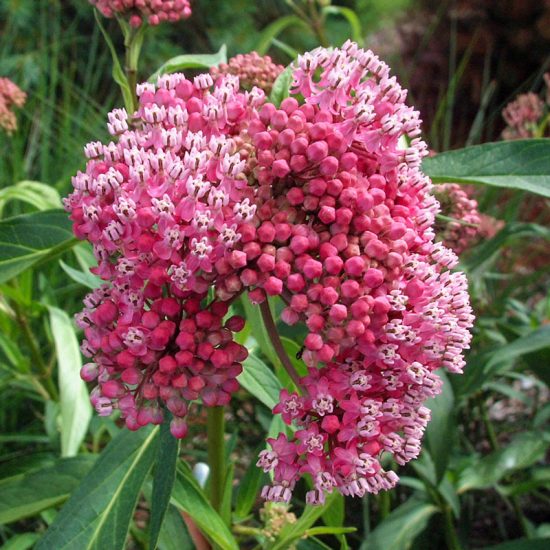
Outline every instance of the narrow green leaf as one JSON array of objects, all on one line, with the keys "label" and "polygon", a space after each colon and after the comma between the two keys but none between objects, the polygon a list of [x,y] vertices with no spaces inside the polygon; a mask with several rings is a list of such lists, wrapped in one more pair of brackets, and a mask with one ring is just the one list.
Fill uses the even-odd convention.
[{"label": "narrow green leaf", "polygon": [[184,463],[178,470],[172,496],[172,502],[178,509],[187,513],[194,521],[198,527],[209,539],[223,550],[238,550],[238,545],[228,528],[222,519],[212,507],[187,466]]},{"label": "narrow green leaf", "polygon": [[435,465],[437,480],[441,480],[447,467],[456,438],[457,431],[453,390],[446,374],[441,370],[437,373],[443,382],[442,392],[434,398],[430,399],[426,402],[426,406],[431,410],[431,418],[426,431],[426,444]]},{"label": "narrow green leaf", "polygon": [[261,33],[255,48],[254,49],[261,55],[265,55],[270,47],[273,39],[278,37],[280,33],[284,31],[286,28],[294,26],[302,28],[305,31],[311,32],[310,27],[301,19],[295,15],[288,15],[279,18],[264,29]]},{"label": "narrow green leaf", "polygon": [[39,539],[40,535],[36,533],[24,533],[13,537],[3,544],[2,550],[27,550],[33,547],[36,542]]},{"label": "narrow green leaf", "polygon": [[414,497],[411,497],[408,501],[401,505],[391,512],[389,516],[380,523],[371,533],[361,546],[361,550],[407,550],[411,545],[415,538],[426,528],[429,518],[438,511],[437,507],[431,504]]},{"label": "narrow green leaf", "polygon": [[344,17],[348,21],[351,31],[351,38],[360,45],[362,44],[363,40],[362,26],[359,18],[355,11],[350,8],[339,6],[327,6],[322,9],[324,14],[331,15],[336,15]]},{"label": "narrow green leaf", "polygon": [[160,429],[159,442],[155,466],[151,504],[151,513],[149,537],[149,549],[155,550],[165,515],[170,502],[171,494],[175,480],[177,463],[179,451],[179,441],[170,433],[170,419],[166,418]]},{"label": "narrow green leaf", "polygon": [[282,387],[279,381],[269,367],[260,359],[252,354],[243,362],[243,371],[238,377],[238,382],[255,397],[271,410],[279,401],[279,395]]},{"label": "narrow green leaf", "polygon": [[519,539],[511,541],[494,546],[486,547],[481,550],[548,550],[550,542],[548,538],[538,538],[536,539]]},{"label": "narrow green leaf", "polygon": [[424,159],[422,167],[424,172],[436,183],[449,182],[480,184],[527,191],[550,198],[550,139],[527,139],[523,140],[506,141],[477,145],[454,151],[444,153]]},{"label": "narrow green leaf", "polygon": [[461,473],[458,483],[458,492],[462,493],[474,489],[481,489],[493,486],[506,475],[515,470],[527,468],[543,458],[550,445],[550,439],[539,432],[522,432],[503,448],[480,459]]},{"label": "narrow green leaf", "polygon": [[262,469],[256,466],[256,458],[261,451],[266,447],[263,442],[255,451],[252,455],[253,458],[245,473],[244,477],[238,483],[236,498],[235,515],[237,519],[245,519],[250,513],[257,499],[260,488],[263,480],[265,480],[266,476]]},{"label": "narrow green leaf", "polygon": [[92,415],[92,409],[87,388],[80,376],[82,362],[80,350],[72,321],[64,311],[52,306],[48,306],[51,327],[56,349],[58,368],[58,381],[60,396],[61,434],[61,453],[63,457],[75,456],[86,434],[88,425]]},{"label": "narrow green leaf", "polygon": [[286,524],[281,531],[278,538],[273,545],[269,547],[272,550],[285,550],[289,548],[305,534],[331,505],[338,494],[334,492],[326,498],[326,503],[322,506],[315,506],[307,505],[299,519],[294,524]]},{"label": "narrow green leaf", "polygon": [[36,515],[42,511],[64,502],[91,468],[96,458],[96,455],[83,455],[78,457],[57,460],[52,465],[4,480],[0,484],[0,524],[6,524]]},{"label": "narrow green leaf", "polygon": [[18,200],[31,205],[38,210],[45,210],[61,208],[62,206],[61,199],[58,191],[53,187],[44,183],[34,181],[26,180],[0,189],[0,217],[1,217],[5,206],[9,201]]},{"label": "narrow green leaf", "polygon": [[7,281],[32,266],[73,246],[77,241],[73,237],[70,222],[65,212],[61,210],[48,210],[9,218],[0,222],[0,283]]},{"label": "narrow green leaf", "polygon": [[159,536],[159,541],[158,545],[161,550],[174,550],[191,549],[194,545],[181,514],[174,505],[170,504],[166,513]]},{"label": "narrow green leaf", "polygon": [[123,550],[132,516],[144,481],[152,465],[155,456],[158,427],[153,428],[147,427],[135,432],[124,430],[106,447],[92,469],[74,492],[36,547],[36,550],[76,550]]},{"label": "narrow green leaf", "polygon": [[231,509],[232,505],[233,491],[234,473],[235,467],[234,463],[230,463],[226,470],[226,474],[224,480],[224,487],[220,509],[220,515],[225,523],[230,527],[231,525]]},{"label": "narrow green leaf", "polygon": [[173,73],[189,69],[207,69],[227,62],[227,49],[224,43],[218,52],[211,54],[186,54],[177,56],[169,60],[160,67],[156,72],[152,74],[148,81],[155,83],[157,79],[160,75]]},{"label": "narrow green leaf", "polygon": [[329,534],[333,535],[337,535],[341,534],[350,533],[357,531],[357,528],[353,527],[329,527],[326,526],[322,527],[317,527],[311,528],[305,531],[305,537],[313,536]]},{"label": "narrow green leaf", "polygon": [[59,264],[63,270],[72,280],[88,288],[93,289],[98,288],[102,284],[102,280],[98,277],[92,273],[88,272],[81,271],[70,266],[66,264],[63,260],[59,260]]}]

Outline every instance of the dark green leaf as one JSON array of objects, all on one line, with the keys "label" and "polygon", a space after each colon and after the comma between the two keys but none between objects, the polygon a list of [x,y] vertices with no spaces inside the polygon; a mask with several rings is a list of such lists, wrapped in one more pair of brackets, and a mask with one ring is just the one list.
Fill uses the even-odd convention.
[{"label": "dark green leaf", "polygon": [[238,550],[238,546],[233,536],[222,519],[212,507],[208,501],[203,491],[198,484],[187,466],[184,463],[178,470],[172,496],[172,501],[175,506],[182,511],[186,512],[194,521],[198,527],[209,539],[223,550]]},{"label": "dark green leaf", "polygon": [[149,78],[149,82],[156,83],[157,78],[161,75],[174,73],[188,69],[207,69],[227,62],[227,49],[224,43],[216,54],[186,54],[174,57],[165,63]]},{"label": "dark green leaf", "polygon": [[361,546],[361,550],[404,550],[408,549],[416,537],[426,528],[429,518],[438,511],[438,507],[417,498],[413,497],[406,502],[395,509],[373,530],[367,539]]},{"label": "dark green leaf", "polygon": [[7,281],[42,260],[68,249],[78,242],[73,237],[70,222],[66,213],[61,210],[50,210],[13,217],[0,222],[0,283]]},{"label": "dark green leaf", "polygon": [[92,273],[88,272],[84,272],[74,268],[66,264],[63,260],[59,260],[60,266],[71,279],[85,287],[92,289],[98,288],[102,283],[103,281],[98,277]]},{"label": "dark green leaf", "polygon": [[38,539],[39,539],[40,535],[36,533],[25,533],[23,534],[17,535],[11,538],[2,546],[2,550],[26,550],[32,548]]},{"label": "dark green leaf", "polygon": [[550,542],[548,538],[539,538],[535,539],[518,539],[494,546],[486,547],[481,550],[548,550]]},{"label": "dark green leaf", "polygon": [[544,457],[545,453],[550,446],[550,440],[538,432],[523,432],[516,436],[505,447],[486,456],[467,468],[461,473],[458,483],[458,492],[462,493],[469,490],[486,488],[494,485],[509,473],[515,470],[529,467]]},{"label": "dark green leaf", "polygon": [[264,29],[261,33],[255,48],[254,49],[261,55],[265,55],[271,46],[273,39],[278,37],[280,33],[284,31],[286,28],[294,26],[299,27],[306,31],[311,32],[310,27],[301,19],[295,15],[288,15],[279,18]]},{"label": "dark green leaf", "polygon": [[238,485],[236,499],[235,516],[239,519],[244,519],[249,515],[256,501],[262,482],[266,477],[265,473],[260,468],[256,466],[256,458],[261,451],[266,447],[263,442],[253,453],[253,458],[245,473],[244,477],[240,481]]},{"label": "dark green leaf", "polygon": [[66,500],[71,492],[76,488],[80,481],[88,472],[94,463],[96,457],[92,454],[68,459],[59,459],[52,465],[31,472],[27,474],[18,475],[0,482],[0,524],[5,524],[33,516],[46,509],[59,504]]},{"label": "dark green leaf", "polygon": [[181,514],[171,503],[166,512],[159,537],[159,545],[160,550],[174,550],[191,549],[194,545]]},{"label": "dark green leaf", "polygon": [[360,19],[359,18],[355,11],[349,8],[340,6],[327,6],[323,8],[323,13],[330,15],[338,15],[344,17],[348,21],[351,31],[351,38],[360,45],[363,41],[363,36]]},{"label": "dark green leaf", "polygon": [[170,502],[171,494],[176,475],[176,469],[179,451],[179,441],[170,433],[170,419],[166,418],[160,429],[158,450],[155,465],[151,505],[150,533],[149,534],[149,549],[154,550],[156,547],[158,538],[168,506]]},{"label": "dark green leaf", "polygon": [[527,139],[483,144],[441,154],[425,159],[423,163],[423,170],[435,182],[450,182],[483,184],[532,192],[550,198],[550,139]]},{"label": "dark green leaf", "polygon": [[434,398],[430,399],[426,402],[426,406],[431,410],[431,418],[426,431],[426,445],[434,462],[437,476],[437,481],[441,480],[446,469],[456,437],[456,422],[453,390],[449,381],[445,373],[441,370],[437,373],[443,382],[442,392]]},{"label": "dark green leaf", "polygon": [[78,548],[80,550],[118,550],[124,547],[133,512],[144,481],[154,461],[157,437],[159,429],[148,427],[135,432],[124,430],[106,447],[92,469],[74,492],[42,539],[38,543],[36,550],[70,550]]}]

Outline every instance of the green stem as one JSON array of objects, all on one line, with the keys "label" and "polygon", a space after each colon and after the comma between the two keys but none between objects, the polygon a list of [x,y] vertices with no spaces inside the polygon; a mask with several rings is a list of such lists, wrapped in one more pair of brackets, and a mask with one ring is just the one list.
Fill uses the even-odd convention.
[{"label": "green stem", "polygon": [[56,400],[58,399],[58,392],[56,387],[51,378],[51,371],[47,366],[42,357],[38,343],[30,327],[27,317],[19,305],[14,302],[13,306],[19,326],[21,327],[22,334],[29,348],[32,360],[43,381],[43,387],[47,390],[49,398]]},{"label": "green stem", "polygon": [[272,316],[268,300],[267,299],[260,304],[260,308],[264,325],[268,334],[279,359],[298,389],[302,389],[301,384],[300,377],[289,358],[280,339],[276,326]]},{"label": "green stem", "polygon": [[461,546],[456,531],[454,524],[451,510],[449,506],[445,506],[444,510],[445,524],[445,535],[447,543],[447,547],[451,550],[461,550]]},{"label": "green stem", "polygon": [[208,463],[210,468],[209,483],[211,504],[216,511],[220,511],[223,496],[225,472],[224,424],[224,407],[220,406],[207,408],[207,435],[208,441],[207,445],[208,457]]},{"label": "green stem", "polygon": [[139,59],[143,42],[145,29],[145,24],[142,24],[137,30],[121,22],[121,26],[125,39],[125,70],[129,88],[132,96],[133,110],[137,110],[138,106],[138,100],[136,90],[138,75],[138,71]]},{"label": "green stem", "polygon": [[391,508],[390,493],[387,491],[383,491],[378,495],[378,499],[379,511],[380,521],[384,520],[390,513]]}]

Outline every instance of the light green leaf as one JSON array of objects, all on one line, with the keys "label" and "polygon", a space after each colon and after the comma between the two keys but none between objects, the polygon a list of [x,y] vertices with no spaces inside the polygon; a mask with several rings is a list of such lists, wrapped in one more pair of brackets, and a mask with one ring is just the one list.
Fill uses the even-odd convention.
[{"label": "light green leaf", "polygon": [[288,15],[279,18],[264,29],[261,33],[255,48],[254,49],[261,55],[265,55],[271,46],[273,39],[278,37],[280,33],[284,31],[286,28],[294,26],[302,28],[305,31],[311,32],[310,27],[301,19],[295,15]]},{"label": "light green leaf", "polygon": [[193,519],[197,526],[209,539],[223,550],[238,550],[238,545],[228,528],[222,519],[212,507],[208,501],[203,491],[197,483],[187,465],[182,464],[178,470],[172,494],[172,503],[180,510],[185,512]]},{"label": "light green leaf", "polygon": [[44,536],[38,543],[36,550],[106,550],[123,550],[133,512],[144,481],[153,463],[155,456],[158,427],[153,428],[147,427],[135,432],[124,430],[105,448],[92,469],[74,492]]},{"label": "light green leaf", "polygon": [[0,283],[5,282],[32,266],[72,247],[77,242],[72,235],[71,224],[66,213],[61,210],[49,210],[9,218],[0,222]]},{"label": "light green leaf", "polygon": [[72,321],[64,311],[52,306],[48,306],[51,328],[55,344],[58,367],[58,382],[60,395],[61,435],[61,453],[63,457],[75,456],[85,436],[92,413],[92,409],[87,388],[80,376],[82,364],[81,354]]},{"label": "light green leaf", "polygon": [[6,524],[36,515],[44,510],[60,504],[66,500],[70,494],[78,485],[80,481],[90,470],[96,459],[96,455],[83,455],[78,457],[66,459],[59,459],[54,463],[43,468],[9,478],[0,482],[0,524]]},{"label": "light green leaf", "polygon": [[266,480],[266,476],[262,469],[256,466],[256,458],[261,451],[266,447],[263,442],[255,451],[252,455],[252,460],[247,469],[243,477],[239,482],[237,488],[235,515],[237,519],[244,519],[249,515],[257,499],[260,488],[263,480]]},{"label": "light green leaf", "polygon": [[1,217],[5,206],[9,201],[18,200],[34,206],[38,210],[46,210],[60,208],[62,207],[61,199],[57,190],[53,187],[44,183],[35,181],[25,180],[4,188],[0,189],[0,217]]},{"label": "light green leaf", "polygon": [[414,497],[413,497],[394,510],[374,529],[365,542],[361,545],[361,550],[407,550],[411,545],[415,538],[426,528],[429,518],[438,511],[437,507],[430,503],[426,502]]},{"label": "light green leaf", "polygon": [[271,409],[279,402],[279,395],[282,388],[281,384],[274,374],[264,362],[256,356],[252,354],[243,362],[243,371],[238,377],[239,383],[266,406]]},{"label": "light green leaf", "polygon": [[515,470],[527,468],[543,458],[550,445],[550,439],[539,432],[523,432],[516,436],[505,447],[482,458],[464,470],[459,477],[457,492],[462,493],[474,489],[481,489],[493,486],[506,475]]},{"label": "light green leaf", "polygon": [[166,418],[160,429],[158,451],[155,466],[151,504],[151,515],[149,533],[149,546],[150,550],[155,550],[163,522],[169,504],[176,475],[176,469],[179,451],[179,441],[170,433],[170,419]]},{"label": "light green leaf", "polygon": [[36,533],[25,533],[23,534],[17,535],[11,538],[2,546],[2,550],[27,550],[33,547],[37,540],[39,539],[40,535]]},{"label": "light green leaf", "polygon": [[531,192],[550,198],[550,139],[527,139],[520,140],[496,142],[473,146],[458,150],[444,153],[424,159],[422,167],[424,172],[436,183],[447,182],[482,184]]},{"label": "light green leaf", "polygon": [[63,260],[59,260],[59,264],[63,270],[71,279],[85,287],[92,289],[98,288],[103,282],[100,278],[93,274],[89,272],[81,271],[70,266],[66,264]]},{"label": "light green leaf", "polygon": [[279,107],[282,101],[290,95],[290,88],[292,84],[293,76],[293,67],[290,65],[285,68],[285,69],[276,79],[273,85],[269,98],[269,102],[273,103],[275,106]]},{"label": "light green leaf", "polygon": [[186,54],[177,56],[169,60],[160,67],[147,81],[156,83],[157,78],[161,75],[183,71],[187,69],[207,69],[227,62],[227,49],[225,44],[221,46],[219,51],[213,54]]}]

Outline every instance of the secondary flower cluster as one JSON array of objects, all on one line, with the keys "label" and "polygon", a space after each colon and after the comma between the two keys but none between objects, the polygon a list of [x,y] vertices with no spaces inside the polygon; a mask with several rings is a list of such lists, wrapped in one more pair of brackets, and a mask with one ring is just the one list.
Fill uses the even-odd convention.
[{"label": "secondary flower cluster", "polygon": [[92,143],[87,146],[88,168],[73,179],[75,191],[66,201],[78,237],[92,241],[99,264],[96,272],[110,283],[90,295],[79,321],[87,336],[81,349],[94,361],[83,368],[84,379],[98,379],[92,400],[105,415],[118,406],[130,428],[162,420],[163,405],[175,415],[171,431],[179,438],[186,433],[185,416],[189,402],[200,398],[206,406],[227,403],[247,353],[231,336],[244,326],[239,317],[225,318],[231,301],[245,291],[254,304],[276,295],[287,304],[281,319],[291,325],[302,321],[307,328],[302,357],[310,370],[293,391],[284,390],[275,410],[293,429],[269,441],[272,448],[261,453],[259,466],[273,473],[274,484],[262,490],[268,500],[287,501],[299,477],[310,473],[314,484],[307,501],[319,504],[334,487],[345,495],[361,495],[394,486],[397,476],[380,468],[380,453],[389,452],[402,464],[416,456],[430,412],[421,403],[438,392],[441,384],[434,371],[441,367],[460,373],[472,319],[464,275],[452,272],[457,257],[441,243],[434,243],[433,223],[439,205],[431,193],[431,182],[419,170],[427,146],[421,141],[418,113],[405,104],[406,93],[377,56],[348,41],[341,49],[317,49],[300,57],[294,70],[293,97],[285,99],[279,107],[266,102],[262,90],[239,91],[238,77],[201,75],[190,81],[179,75],[161,77],[157,86],[139,86],[140,109],[130,117],[120,109],[110,114],[108,127],[115,139],[107,145]]},{"label": "secondary flower cluster", "polygon": [[106,17],[111,18],[117,16],[128,18],[131,25],[138,28],[142,23],[145,18],[150,25],[157,25],[163,22],[176,22],[182,19],[187,19],[191,14],[191,8],[189,0],[88,0]]},{"label": "secondary flower cluster", "polygon": [[14,107],[20,108],[25,104],[26,98],[26,93],[21,90],[17,85],[7,78],[0,78],[0,128],[3,128],[9,135],[17,129],[17,121],[15,113],[13,111]]},{"label": "secondary flower cluster", "polygon": [[219,67],[212,67],[210,71],[213,77],[225,74],[231,74],[237,76],[243,89],[249,90],[256,86],[261,89],[268,95],[271,91],[273,84],[277,78],[283,71],[284,67],[273,62],[270,56],[261,56],[256,52],[252,52],[247,54],[239,54],[229,60],[227,64],[220,64]]},{"label": "secondary flower cluster", "polygon": [[440,203],[442,214],[451,219],[445,222],[437,221],[436,226],[436,232],[446,246],[459,255],[476,243],[482,232],[482,219],[478,209],[477,201],[470,196],[467,189],[457,184],[442,184],[434,186],[434,194]]}]

